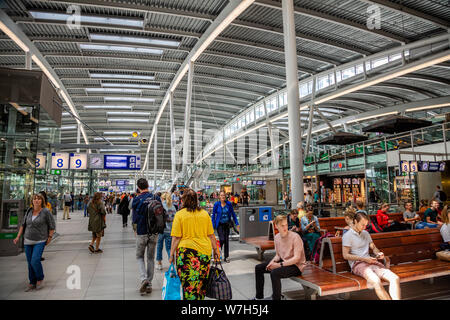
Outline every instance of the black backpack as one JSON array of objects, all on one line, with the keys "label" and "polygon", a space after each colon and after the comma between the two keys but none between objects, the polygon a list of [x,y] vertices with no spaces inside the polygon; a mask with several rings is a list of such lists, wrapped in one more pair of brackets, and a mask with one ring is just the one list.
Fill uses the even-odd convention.
[{"label": "black backpack", "polygon": [[163,234],[166,224],[167,218],[167,214],[164,208],[161,203],[157,200],[152,199],[148,201],[143,201],[148,203],[147,208],[147,222],[149,234]]},{"label": "black backpack", "polygon": [[443,202],[445,202],[447,199],[446,193],[441,190],[439,190],[439,199]]},{"label": "black backpack", "polygon": [[383,230],[378,224],[376,220],[377,219],[374,219],[370,218],[366,228],[366,231],[370,233],[379,233],[383,232]]}]

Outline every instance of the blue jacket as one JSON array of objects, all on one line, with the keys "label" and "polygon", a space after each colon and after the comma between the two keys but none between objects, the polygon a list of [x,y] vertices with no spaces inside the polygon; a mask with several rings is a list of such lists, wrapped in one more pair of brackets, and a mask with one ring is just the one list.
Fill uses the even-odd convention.
[{"label": "blue jacket", "polygon": [[133,211],[132,216],[132,223],[137,225],[136,229],[137,235],[146,235],[150,232],[148,232],[147,217],[147,210],[142,210],[142,213],[141,210],[142,204],[144,200],[145,200],[149,197],[153,197],[154,196],[150,193],[146,192],[134,198],[133,201],[132,207]]},{"label": "blue jacket", "polygon": [[[212,221],[214,229],[217,229],[218,226],[220,221],[222,212],[221,207],[221,203],[222,202],[218,201],[214,204],[212,215]],[[233,219],[236,225],[239,225],[237,218],[232,206],[231,202],[227,201],[226,202],[226,206],[228,207],[228,211],[230,214],[230,219]]]}]

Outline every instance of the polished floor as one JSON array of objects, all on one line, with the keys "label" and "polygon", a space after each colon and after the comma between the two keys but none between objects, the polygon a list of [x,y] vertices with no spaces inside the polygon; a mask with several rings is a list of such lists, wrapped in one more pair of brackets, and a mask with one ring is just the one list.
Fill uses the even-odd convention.
[{"label": "polished floor", "polygon": [[[24,253],[10,257],[0,257],[0,299],[14,300],[18,299],[73,300],[93,300],[97,299],[116,300],[160,300],[164,273],[168,268],[167,256],[164,251],[163,270],[156,270],[153,282],[153,293],[142,297],[138,291],[140,285],[137,262],[135,256],[135,237],[129,223],[128,228],[122,228],[121,216],[114,214],[107,215],[107,226],[101,246],[104,252],[97,254],[92,254],[88,249],[90,234],[87,229],[88,218],[83,217],[83,213],[79,210],[71,214],[71,220],[62,220],[62,212],[59,211],[57,219],[57,233],[59,234],[45,250],[44,254],[45,260],[43,264],[45,276],[45,285],[41,290],[30,292],[24,292],[27,285],[27,265]],[[256,252],[253,247],[231,240],[231,262],[224,265],[225,271],[231,283],[233,292],[233,299],[242,300],[251,299],[255,293],[254,266],[260,262],[256,258]],[[450,300],[450,276],[435,279],[433,285],[428,281],[418,281],[411,283],[402,284],[402,294],[405,299],[443,299]],[[283,293],[288,300],[295,299],[304,299],[303,289],[299,283],[289,279],[282,279]],[[81,273],[81,289],[68,289],[67,280],[71,275],[66,272],[71,265],[79,266]],[[377,299],[372,289],[350,294],[350,299]],[[265,296],[271,296],[270,277],[266,275]],[[340,299],[340,296],[329,296],[318,299]],[[270,253],[266,253],[266,260],[274,256]]]}]

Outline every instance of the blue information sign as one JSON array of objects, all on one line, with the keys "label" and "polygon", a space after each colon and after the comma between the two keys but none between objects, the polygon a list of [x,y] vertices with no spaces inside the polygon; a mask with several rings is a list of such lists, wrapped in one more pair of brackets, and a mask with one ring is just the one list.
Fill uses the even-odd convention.
[{"label": "blue information sign", "polygon": [[139,170],[140,168],[140,156],[132,155],[104,155],[104,169],[109,169],[132,170]]}]

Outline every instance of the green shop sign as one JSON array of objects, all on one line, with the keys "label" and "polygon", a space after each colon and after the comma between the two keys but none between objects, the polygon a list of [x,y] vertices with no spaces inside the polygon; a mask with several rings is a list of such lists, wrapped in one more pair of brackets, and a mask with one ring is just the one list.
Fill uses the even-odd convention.
[{"label": "green shop sign", "polygon": [[359,147],[356,147],[355,149],[355,153],[359,155],[364,153],[364,151],[363,146]]},{"label": "green shop sign", "polygon": [[320,157],[320,161],[328,161],[329,159],[329,154],[327,153],[322,153],[321,155],[320,153],[319,159]]},{"label": "green shop sign", "polygon": [[61,170],[59,169],[51,169],[50,173],[53,175],[61,175]]},{"label": "green shop sign", "polygon": [[313,156],[309,156],[305,158],[304,163],[306,164],[310,164],[314,162],[314,158]]},{"label": "green shop sign", "polygon": [[36,174],[39,175],[45,175],[46,173],[44,169],[36,169]]},{"label": "green shop sign", "polygon": [[0,239],[15,239],[17,237],[17,233],[0,233]]}]

